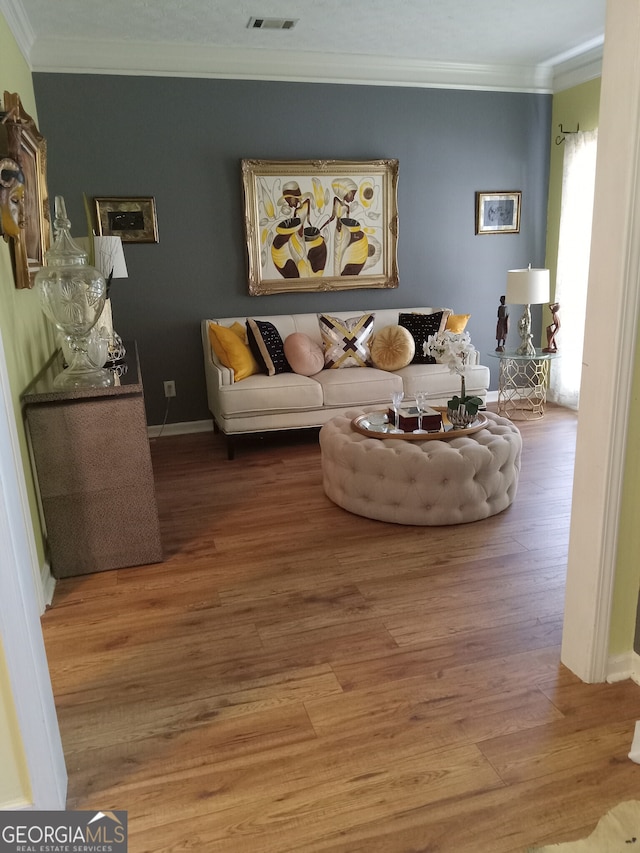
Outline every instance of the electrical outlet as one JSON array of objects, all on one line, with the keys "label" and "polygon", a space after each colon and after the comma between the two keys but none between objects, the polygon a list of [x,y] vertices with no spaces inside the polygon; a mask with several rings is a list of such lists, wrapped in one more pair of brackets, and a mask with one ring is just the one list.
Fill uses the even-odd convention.
[{"label": "electrical outlet", "polygon": [[166,398],[172,398],[176,396],[176,389],[174,380],[168,380],[164,382],[164,393]]}]

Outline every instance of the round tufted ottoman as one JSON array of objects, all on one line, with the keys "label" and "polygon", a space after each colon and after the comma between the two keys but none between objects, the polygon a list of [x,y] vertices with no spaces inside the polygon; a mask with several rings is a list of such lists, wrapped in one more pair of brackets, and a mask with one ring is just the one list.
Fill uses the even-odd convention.
[{"label": "round tufted ottoman", "polygon": [[498,513],[509,507],[515,497],[519,478],[522,440],[519,430],[511,421],[489,412],[485,413],[488,420],[486,427],[472,434],[446,440],[413,441],[371,438],[352,430],[351,420],[363,412],[354,410],[329,421],[320,429],[320,441],[324,491],[333,502],[352,513],[378,520],[410,525],[449,525],[476,521]]}]

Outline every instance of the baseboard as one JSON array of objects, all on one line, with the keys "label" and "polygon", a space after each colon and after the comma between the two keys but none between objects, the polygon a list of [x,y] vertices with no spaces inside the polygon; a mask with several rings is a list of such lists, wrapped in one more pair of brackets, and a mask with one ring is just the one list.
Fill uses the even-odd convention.
[{"label": "baseboard", "polygon": [[[0,811],[10,811],[31,810],[35,810],[35,805],[33,802],[22,799],[16,799],[0,803]],[[24,849],[29,849],[27,844]],[[53,847],[49,849],[54,849]]]},{"label": "baseboard", "polygon": [[213,421],[209,419],[198,421],[186,422],[149,426],[148,431],[149,438],[156,438],[160,436],[168,436],[208,432],[213,431]]},{"label": "baseboard", "polygon": [[40,566],[40,574],[43,604],[45,608],[50,605],[52,602],[55,589],[56,581],[51,572],[51,568],[49,563],[46,561]]},{"label": "baseboard", "polygon": [[630,679],[640,686],[640,655],[634,651],[630,651],[621,655],[610,657],[607,663],[607,672],[606,679],[607,683],[613,683],[624,680]]},{"label": "baseboard", "polygon": [[[148,426],[148,438],[156,438],[160,436],[170,436],[208,432],[213,431],[213,423],[212,419],[198,421],[174,423],[170,424]],[[486,392],[486,402],[491,403],[498,401],[498,390]]]}]

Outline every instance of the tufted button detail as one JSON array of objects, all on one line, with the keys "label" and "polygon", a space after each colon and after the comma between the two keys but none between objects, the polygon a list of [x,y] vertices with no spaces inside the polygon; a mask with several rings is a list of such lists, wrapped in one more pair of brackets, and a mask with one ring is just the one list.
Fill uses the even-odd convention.
[{"label": "tufted button detail", "polygon": [[465,523],[493,515],[507,508],[516,496],[522,448],[521,437],[516,425],[487,412],[488,426],[477,433],[451,441],[439,440],[416,443],[364,438],[351,430],[351,418],[338,417],[324,425],[320,432],[322,482],[326,495],[342,508],[373,519],[413,525],[441,525]]}]

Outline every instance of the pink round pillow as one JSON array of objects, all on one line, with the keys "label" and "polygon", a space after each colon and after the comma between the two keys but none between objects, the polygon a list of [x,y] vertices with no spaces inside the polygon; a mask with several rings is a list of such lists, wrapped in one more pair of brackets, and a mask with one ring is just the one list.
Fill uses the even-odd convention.
[{"label": "pink round pillow", "polygon": [[324,355],[321,346],[304,333],[296,332],[287,336],[284,342],[284,352],[293,372],[301,375],[310,376],[319,372],[324,368]]}]

